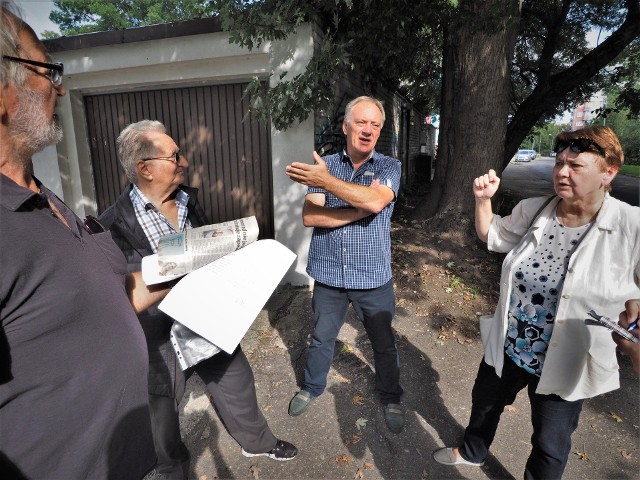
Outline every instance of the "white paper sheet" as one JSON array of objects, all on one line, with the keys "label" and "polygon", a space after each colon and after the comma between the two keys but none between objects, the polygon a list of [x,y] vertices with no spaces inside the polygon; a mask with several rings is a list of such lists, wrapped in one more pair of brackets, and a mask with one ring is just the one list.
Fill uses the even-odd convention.
[{"label": "white paper sheet", "polygon": [[159,309],[228,353],[233,352],[297,256],[284,246],[274,240],[260,240],[230,254],[192,272],[183,278],[171,291],[159,305]]}]

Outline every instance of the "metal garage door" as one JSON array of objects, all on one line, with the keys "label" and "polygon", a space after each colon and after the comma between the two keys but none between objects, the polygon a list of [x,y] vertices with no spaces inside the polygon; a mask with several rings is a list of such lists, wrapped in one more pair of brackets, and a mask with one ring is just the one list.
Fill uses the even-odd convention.
[{"label": "metal garage door", "polygon": [[117,159],[115,140],[121,130],[128,124],[144,119],[159,120],[165,124],[169,134],[186,154],[190,167],[187,176],[188,185],[199,188],[199,200],[209,218],[214,223],[252,215],[256,216],[260,229],[260,238],[274,238],[273,217],[270,125],[260,123],[248,113],[248,101],[241,99],[245,84],[232,84],[85,96],[85,105],[98,209],[99,214],[115,201],[127,182]]}]

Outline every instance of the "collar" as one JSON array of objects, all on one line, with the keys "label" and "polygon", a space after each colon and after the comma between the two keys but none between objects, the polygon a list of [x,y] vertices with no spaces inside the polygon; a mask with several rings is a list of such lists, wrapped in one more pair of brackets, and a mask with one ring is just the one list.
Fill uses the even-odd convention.
[{"label": "collar", "polygon": [[[12,211],[17,211],[21,206],[34,197],[39,197],[39,194],[31,190],[18,185],[8,177],[3,174],[0,174],[0,205],[5,208]],[[51,193],[38,179],[34,177],[35,182],[41,190],[42,194],[47,195]]]},{"label": "collar", "polygon": [[[142,205],[145,211],[150,210],[157,212],[160,212],[157,208],[144,194],[137,186],[136,184],[132,184],[132,189],[130,193],[130,198],[134,204]],[[176,194],[176,200],[182,207],[187,207],[190,197],[191,196],[180,187],[178,187]]]},{"label": "collar", "polygon": [[[353,164],[351,157],[347,154],[346,149],[343,149],[343,150],[340,157],[341,161],[348,161]],[[371,153],[371,154],[367,160],[362,163],[364,164],[370,162],[374,162],[376,155],[377,157],[377,152],[376,153],[375,148]]]}]

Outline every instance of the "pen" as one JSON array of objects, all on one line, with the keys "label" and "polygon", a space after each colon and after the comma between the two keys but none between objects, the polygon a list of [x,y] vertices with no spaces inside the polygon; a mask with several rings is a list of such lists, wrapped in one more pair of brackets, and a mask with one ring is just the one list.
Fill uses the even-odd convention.
[{"label": "pen", "polygon": [[631,323],[627,329],[627,331],[631,331],[637,328],[638,328],[638,319],[635,320],[635,321]]}]

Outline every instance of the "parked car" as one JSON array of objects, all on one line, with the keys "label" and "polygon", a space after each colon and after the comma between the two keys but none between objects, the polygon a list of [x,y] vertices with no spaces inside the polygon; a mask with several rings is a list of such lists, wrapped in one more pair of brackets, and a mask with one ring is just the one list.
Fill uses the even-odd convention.
[{"label": "parked car", "polygon": [[529,152],[531,160],[534,160],[537,156],[537,152],[534,150],[529,150]]},{"label": "parked car", "polygon": [[521,149],[523,150],[518,150],[518,151],[515,156],[515,162],[530,162],[532,159],[531,154],[531,150],[527,150]]}]

